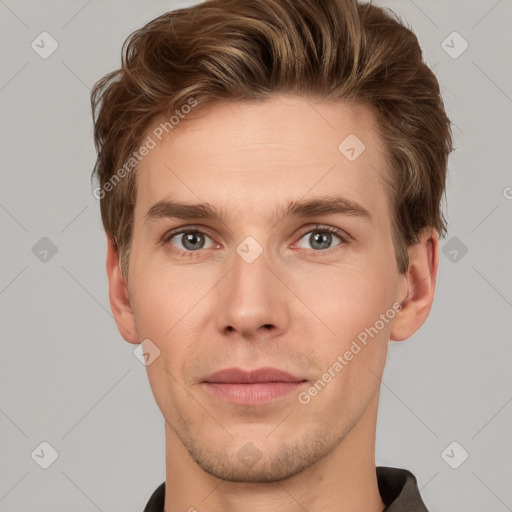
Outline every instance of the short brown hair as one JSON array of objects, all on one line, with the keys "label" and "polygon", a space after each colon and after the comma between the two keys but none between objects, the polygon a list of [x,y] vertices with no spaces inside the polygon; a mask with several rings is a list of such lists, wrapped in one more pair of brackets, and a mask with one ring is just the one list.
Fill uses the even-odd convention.
[{"label": "short brown hair", "polygon": [[399,272],[406,273],[408,266],[407,246],[418,242],[420,230],[434,227],[442,237],[446,233],[446,223],[441,206],[445,186],[448,155],[452,150],[451,124],[446,114],[437,79],[422,59],[422,53],[416,36],[392,11],[355,0],[209,0],[192,7],[165,13],[134,32],[126,39],[122,51],[122,66],[96,82],[91,93],[95,144],[98,155],[93,174],[97,174],[102,192],[100,206],[104,228],[115,244],[123,274],[127,279],[136,195],[136,172],[131,172],[112,186],[112,178],[137,148],[155,119],[169,115],[193,98],[198,106],[220,101],[260,101],[276,93],[290,93],[332,101],[354,101],[369,106],[376,114],[379,133],[387,149],[388,180],[393,204],[393,239]]}]

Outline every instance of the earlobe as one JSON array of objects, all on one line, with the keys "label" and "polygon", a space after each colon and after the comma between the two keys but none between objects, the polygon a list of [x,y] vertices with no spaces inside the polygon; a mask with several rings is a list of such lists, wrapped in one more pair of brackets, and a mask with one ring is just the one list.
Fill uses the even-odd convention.
[{"label": "earlobe", "polygon": [[120,269],[118,255],[113,240],[107,235],[107,250],[106,267],[109,285],[109,298],[111,309],[119,331],[121,335],[128,343],[139,344],[139,339],[136,328],[135,321],[131,305],[129,299],[126,283]]},{"label": "earlobe", "polygon": [[430,229],[422,232],[420,236],[420,243],[408,247],[409,261],[409,267],[405,278],[407,282],[408,292],[402,303],[402,308],[394,319],[389,338],[394,341],[401,341],[409,338],[423,325],[429,314],[433,301],[439,261],[439,235],[435,230]]}]

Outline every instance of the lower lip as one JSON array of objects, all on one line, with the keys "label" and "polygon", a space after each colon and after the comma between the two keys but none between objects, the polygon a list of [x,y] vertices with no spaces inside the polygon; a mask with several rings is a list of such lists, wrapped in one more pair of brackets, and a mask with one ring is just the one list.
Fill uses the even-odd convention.
[{"label": "lower lip", "polygon": [[204,383],[207,389],[213,394],[222,398],[231,403],[249,405],[255,405],[267,403],[273,400],[297,391],[301,387],[306,383],[302,381],[300,382],[275,382],[253,383],[248,384],[244,383]]}]

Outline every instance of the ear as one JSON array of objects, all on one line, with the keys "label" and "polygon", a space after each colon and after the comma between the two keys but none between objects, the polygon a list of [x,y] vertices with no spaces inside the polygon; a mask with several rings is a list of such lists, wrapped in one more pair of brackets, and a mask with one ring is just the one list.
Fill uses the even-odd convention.
[{"label": "ear", "polygon": [[111,308],[119,331],[122,337],[129,343],[138,344],[139,340],[132,308],[129,300],[127,287],[124,278],[121,273],[117,251],[114,243],[111,237],[107,236],[107,252],[106,267],[109,285],[109,299]]},{"label": "ear", "polygon": [[439,235],[435,229],[427,229],[421,233],[419,243],[408,247],[409,262],[408,272],[403,278],[406,282],[407,294],[402,301],[402,308],[394,318],[390,334],[390,339],[396,341],[402,341],[412,336],[423,324],[427,318],[433,302],[439,262]]}]

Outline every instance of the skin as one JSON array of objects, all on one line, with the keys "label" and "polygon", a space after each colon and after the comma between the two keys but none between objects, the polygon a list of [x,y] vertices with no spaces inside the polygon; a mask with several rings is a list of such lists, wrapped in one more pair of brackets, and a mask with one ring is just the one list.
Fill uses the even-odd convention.
[{"label": "skin", "polygon": [[[107,267],[111,307],[121,335],[131,344],[150,338],[161,353],[147,368],[151,388],[165,420],[166,448],[166,512],[191,510],[215,512],[238,511],[382,511],[385,507],[379,495],[375,470],[375,433],[380,384],[390,340],[406,340],[425,322],[432,304],[438,265],[438,234],[425,229],[419,244],[409,247],[409,272],[399,274],[392,242],[391,207],[384,181],[385,149],[377,133],[375,115],[364,106],[345,103],[329,104],[289,95],[277,95],[262,103],[217,103],[190,115],[139,163],[133,235],[128,280],[123,279],[112,240],[108,239]],[[300,391],[307,390],[347,351],[358,334],[374,324],[395,302],[404,306],[307,405],[299,402],[296,391],[263,405],[234,405],[212,395],[202,383],[204,377],[223,368],[238,367],[247,370],[267,366],[278,368],[308,380]],[[292,200],[320,198],[336,193],[367,208],[372,218],[335,214],[283,218],[278,209]],[[171,199],[188,203],[207,202],[222,211],[222,220],[200,219],[196,221],[165,218],[145,222],[146,213],[158,201]],[[183,245],[182,234],[165,239],[169,231],[192,226],[205,232],[204,247],[194,251]],[[367,148],[353,163],[337,149],[348,134],[356,134]],[[248,235],[254,238],[264,251],[249,264],[235,250]],[[344,241],[334,235],[326,248],[320,248],[311,235],[324,233],[317,225],[334,227],[349,235]],[[259,458],[250,468],[240,457],[249,442]]]}]

